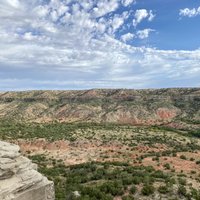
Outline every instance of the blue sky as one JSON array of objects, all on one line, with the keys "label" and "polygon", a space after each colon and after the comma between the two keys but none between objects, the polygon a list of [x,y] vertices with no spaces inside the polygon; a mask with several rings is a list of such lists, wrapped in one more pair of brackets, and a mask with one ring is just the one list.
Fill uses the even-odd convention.
[{"label": "blue sky", "polygon": [[200,87],[200,1],[180,0],[86,0],[0,0],[0,90],[62,89],[118,88],[144,88],[189,87]]},{"label": "blue sky", "polygon": [[200,1],[178,0],[167,0],[169,1],[153,0],[148,1],[144,0],[142,1],[138,1],[138,4],[134,6],[136,9],[140,9],[143,7],[153,10],[156,14],[155,18],[151,24],[141,23],[137,28],[144,28],[148,26],[152,27],[156,32],[150,37],[148,41],[150,46],[155,47],[161,49],[172,50],[170,49],[181,50],[194,50],[199,48],[200,42],[200,36],[199,38],[200,32],[200,15],[195,17],[184,17],[179,15],[180,9],[187,8],[193,9],[194,8],[198,8],[200,5]]}]

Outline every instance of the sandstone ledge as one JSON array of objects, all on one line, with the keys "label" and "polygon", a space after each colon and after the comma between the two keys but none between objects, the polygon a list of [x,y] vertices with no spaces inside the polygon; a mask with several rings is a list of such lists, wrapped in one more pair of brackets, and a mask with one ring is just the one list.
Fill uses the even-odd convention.
[{"label": "sandstone ledge", "polygon": [[0,200],[54,200],[54,189],[53,182],[49,181],[46,177],[37,172],[37,165],[33,164],[30,160],[20,155],[19,150],[19,146],[0,141]]}]

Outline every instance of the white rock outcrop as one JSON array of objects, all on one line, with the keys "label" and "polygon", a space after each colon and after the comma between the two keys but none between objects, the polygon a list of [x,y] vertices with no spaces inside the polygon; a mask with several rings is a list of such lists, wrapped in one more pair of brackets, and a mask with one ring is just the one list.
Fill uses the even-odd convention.
[{"label": "white rock outcrop", "polygon": [[46,177],[37,172],[37,165],[32,163],[30,160],[20,155],[19,150],[19,146],[5,142],[0,141],[0,200],[54,200],[54,187],[53,182],[49,181]]}]

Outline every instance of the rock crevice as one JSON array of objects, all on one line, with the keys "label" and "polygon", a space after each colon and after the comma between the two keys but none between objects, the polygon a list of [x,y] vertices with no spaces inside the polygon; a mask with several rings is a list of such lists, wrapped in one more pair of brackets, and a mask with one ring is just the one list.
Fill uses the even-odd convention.
[{"label": "rock crevice", "polygon": [[38,172],[37,171],[37,165],[32,163],[30,160],[22,156],[19,152],[19,146],[5,142],[0,141],[0,199],[3,200],[54,200],[54,189],[53,182],[50,181],[45,177]]}]

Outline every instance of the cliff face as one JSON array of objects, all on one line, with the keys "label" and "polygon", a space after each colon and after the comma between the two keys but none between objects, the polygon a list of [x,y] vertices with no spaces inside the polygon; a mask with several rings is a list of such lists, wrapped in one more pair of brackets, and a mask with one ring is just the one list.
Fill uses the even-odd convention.
[{"label": "cliff face", "polygon": [[19,146],[0,141],[0,199],[3,200],[54,200],[54,190],[53,183],[47,180],[46,178],[36,171],[37,166],[28,159],[20,155],[19,150]]},{"label": "cliff face", "polygon": [[200,120],[200,88],[191,88],[189,89],[185,89],[170,89],[148,90],[134,90],[116,89],[118,90],[110,89],[106,90],[106,89],[74,91],[37,91],[15,92],[8,92],[0,93],[0,118],[5,119],[9,119],[42,122],[55,121],[53,120],[69,122],[105,122],[137,125],[138,124],[159,124],[171,122],[177,119],[185,119]]}]

